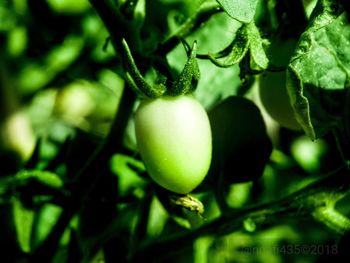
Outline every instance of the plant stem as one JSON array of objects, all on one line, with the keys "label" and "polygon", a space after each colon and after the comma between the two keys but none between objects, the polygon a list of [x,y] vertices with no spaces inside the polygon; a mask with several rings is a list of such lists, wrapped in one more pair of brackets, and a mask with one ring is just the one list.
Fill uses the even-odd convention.
[{"label": "plant stem", "polygon": [[130,249],[129,253],[134,253],[134,251],[138,246],[141,240],[142,241],[146,237],[147,233],[147,225],[150,212],[151,203],[154,196],[153,191],[148,190],[145,196],[139,205],[139,210],[140,212],[138,217],[136,227],[135,225],[133,236],[132,234],[130,245]]},{"label": "plant stem", "polygon": [[312,214],[316,220],[324,224],[331,229],[340,234],[344,234],[350,230],[350,219],[339,212],[335,210],[336,209],[333,206],[329,207],[324,207],[316,209]]},{"label": "plant stem", "polygon": [[[138,262],[148,256],[156,255],[158,260],[164,259],[169,256],[169,251],[173,251],[177,252],[186,246],[191,244],[194,240],[200,236],[212,235],[215,236],[225,235],[238,230],[243,229],[244,222],[248,219],[258,227],[264,224],[279,221],[283,218],[295,218],[310,217],[317,209],[324,208],[326,204],[335,202],[346,194],[350,193],[350,170],[345,167],[343,167],[333,173],[307,186],[302,189],[279,200],[266,204],[253,206],[249,208],[234,210],[230,213],[225,214],[224,216],[193,230],[169,235],[152,242],[145,242],[131,260],[133,262]],[[342,229],[346,230],[350,227],[347,220],[338,220],[338,222],[346,222]]]},{"label": "plant stem", "polygon": [[81,206],[81,200],[85,198],[90,192],[94,186],[100,175],[101,170],[108,165],[111,155],[118,151],[118,147],[121,145],[126,125],[132,110],[135,98],[134,94],[129,87],[125,87],[121,100],[118,111],[116,115],[110,131],[104,142],[102,144],[95,152],[87,162],[85,166],[79,171],[76,178],[77,182],[76,187],[72,193],[69,205],[65,207],[62,213],[50,234],[38,248],[34,251],[33,256],[34,262],[50,262],[57,248],[60,239],[71,219]]},{"label": "plant stem", "polygon": [[175,33],[170,36],[166,39],[159,45],[154,53],[158,53],[160,55],[166,55],[170,51],[179,43],[180,39],[185,37],[191,33],[198,28],[213,15],[223,11],[219,5],[215,4],[205,5],[204,3],[195,14],[184,22]]},{"label": "plant stem", "polygon": [[[89,194],[98,178],[103,168],[107,166],[111,155],[118,151],[121,146],[127,122],[131,114],[135,100],[135,95],[128,86],[125,86],[116,115],[109,133],[104,141],[82,168],[76,176],[76,188],[72,193],[70,205],[65,207],[55,226],[43,243],[32,253],[31,258],[36,262],[50,262],[55,253],[62,235],[67,226],[74,215],[81,207],[81,200]],[[117,52],[122,50],[122,36],[115,33],[115,25],[125,25],[124,21],[118,22],[119,17],[114,7],[107,1],[95,0],[91,0],[91,3],[99,14],[106,26],[112,38],[113,45]],[[119,32],[125,32],[121,29]]]},{"label": "plant stem", "polygon": [[115,5],[113,5],[113,1],[103,0],[89,0],[91,4],[98,14],[102,20],[108,31],[110,35],[112,45],[118,54],[123,54],[122,52],[123,48],[122,43],[122,39],[125,38],[129,42],[135,44],[131,48],[133,53],[138,50],[134,48],[139,41],[135,37],[132,31],[133,29],[125,19],[123,19],[123,15],[119,11]]}]

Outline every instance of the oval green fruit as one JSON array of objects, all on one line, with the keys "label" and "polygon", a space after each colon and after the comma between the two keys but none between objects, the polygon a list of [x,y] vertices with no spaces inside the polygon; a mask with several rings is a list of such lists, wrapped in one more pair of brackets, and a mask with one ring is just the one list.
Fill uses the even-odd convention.
[{"label": "oval green fruit", "polygon": [[228,186],[232,183],[237,183],[257,180],[261,176],[272,151],[272,144],[267,134],[264,121],[259,109],[253,102],[245,98],[236,96],[230,96],[213,107],[209,112],[209,117],[212,129],[213,143],[213,150],[211,168],[206,180],[211,185],[217,185],[219,181]]},{"label": "oval green fruit", "polygon": [[165,97],[154,99],[146,99],[141,102],[135,114],[135,128],[137,145],[148,172],[152,179],[157,183],[170,191],[181,194],[185,194],[190,192],[202,182],[208,172],[211,160],[212,146],[212,138],[209,120],[206,112],[200,103],[192,96],[185,95],[176,97]]},{"label": "oval green fruit", "polygon": [[[280,126],[291,130],[301,130],[301,126],[296,120],[287,90],[286,85],[286,74],[285,70],[280,72],[268,72],[260,77],[259,84],[259,93],[262,104],[267,112],[274,120],[280,124]],[[286,39],[288,40],[275,39],[272,43],[268,51],[269,56],[273,65],[278,66],[287,66],[297,43],[295,39]]]},{"label": "oval green fruit", "polygon": [[259,86],[259,92],[261,101],[265,109],[271,117],[283,127],[292,130],[301,130],[301,126],[297,121],[295,117],[294,113],[287,90],[286,85],[286,72],[285,71],[281,72],[270,72],[265,75],[267,76],[261,76]]}]

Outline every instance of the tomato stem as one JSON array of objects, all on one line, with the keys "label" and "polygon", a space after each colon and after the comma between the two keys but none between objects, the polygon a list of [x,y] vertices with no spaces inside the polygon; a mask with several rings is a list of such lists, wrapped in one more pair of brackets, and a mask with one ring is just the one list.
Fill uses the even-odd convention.
[{"label": "tomato stem", "polygon": [[[208,235],[225,235],[244,228],[244,222],[248,219],[253,221],[257,227],[264,224],[277,220],[279,221],[284,218],[289,219],[296,216],[301,217],[305,217],[319,213],[323,213],[323,217],[334,216],[336,217],[330,221],[321,220],[322,223],[326,223],[327,227],[331,225],[336,227],[338,233],[350,230],[350,223],[348,219],[336,211],[331,211],[326,209],[330,201],[335,203],[338,200],[350,193],[350,184],[349,169],[346,167],[342,167],[319,180],[277,201],[264,204],[256,205],[242,209],[232,209],[232,211],[225,214],[225,217],[221,217],[190,231],[179,233],[171,234],[158,239],[151,243],[145,243],[141,246],[139,251],[131,261],[138,262],[146,255],[156,254],[157,259],[164,257],[169,249],[177,250],[192,242],[199,236]],[[332,227],[333,231],[336,228]]]},{"label": "tomato stem", "polygon": [[193,32],[214,15],[218,13],[223,12],[223,9],[216,3],[205,3],[211,1],[203,1],[203,4],[199,8],[198,12],[197,12],[183,23],[176,32],[167,38],[159,45],[157,49],[157,53],[162,56],[165,55],[174,48],[178,45],[180,39],[182,39]]},{"label": "tomato stem", "polygon": [[327,205],[327,207],[323,207],[315,210],[312,214],[317,221],[321,222],[331,229],[340,234],[343,234],[350,230],[350,219],[336,210],[333,206],[328,207]]}]

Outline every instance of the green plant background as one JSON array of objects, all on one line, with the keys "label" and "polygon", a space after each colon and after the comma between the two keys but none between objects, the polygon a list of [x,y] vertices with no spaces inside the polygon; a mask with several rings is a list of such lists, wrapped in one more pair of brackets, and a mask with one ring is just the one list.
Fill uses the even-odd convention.
[{"label": "green plant background", "polygon": [[[348,6],[341,1],[262,0],[258,1],[168,0],[4,0],[0,2],[0,262],[322,262],[339,259],[346,254],[345,244],[349,241],[350,219],[349,193],[350,127],[350,100],[349,85],[350,63]],[[171,83],[180,73],[187,59],[186,50],[180,40],[198,44],[197,56],[201,77],[194,94],[209,113],[223,101],[234,96],[243,105],[238,109],[226,110],[229,117],[239,113],[239,123],[232,122],[226,134],[230,146],[242,143],[239,147],[246,150],[238,163],[228,158],[229,166],[212,168],[208,178],[190,195],[205,206],[202,215],[174,203],[172,194],[165,191],[151,181],[137,151],[132,115],[140,99],[125,81],[121,43],[122,37],[127,40],[138,67],[148,82],[153,83],[160,77]],[[267,115],[257,97],[258,77],[270,71],[287,70],[287,89],[302,130],[293,132],[280,126]],[[299,42],[288,64],[281,68],[272,65],[265,51],[275,36],[285,39],[294,38]],[[263,160],[263,169],[254,170],[257,160]],[[255,144],[250,143],[253,135],[264,139]]]}]

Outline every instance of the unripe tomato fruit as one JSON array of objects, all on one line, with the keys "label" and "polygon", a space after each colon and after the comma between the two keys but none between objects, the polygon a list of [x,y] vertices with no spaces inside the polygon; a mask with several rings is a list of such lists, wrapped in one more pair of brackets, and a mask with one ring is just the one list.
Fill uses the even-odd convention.
[{"label": "unripe tomato fruit", "polygon": [[[280,72],[268,72],[264,75],[260,77],[259,88],[260,99],[265,109],[271,117],[283,127],[293,130],[301,130],[301,126],[296,120],[287,90],[286,85],[286,74],[285,70]],[[280,66],[287,66],[297,43],[295,39],[286,39],[288,40],[275,39],[268,50],[268,55],[270,58],[273,65]]]},{"label": "unripe tomato fruit", "polygon": [[206,112],[199,102],[189,94],[175,97],[165,97],[154,99],[144,99],[140,104],[135,114],[135,128],[137,145],[148,172],[152,179],[157,183],[170,191],[181,194],[185,194],[190,192],[200,184],[208,172],[211,160],[212,148],[212,138],[209,120]]},{"label": "unripe tomato fruit", "polygon": [[213,149],[211,166],[209,174],[206,179],[209,185],[217,185],[219,175],[222,181],[228,186],[232,183],[244,182],[257,180],[261,176],[272,151],[272,144],[267,134],[264,121],[258,107],[251,101],[245,98],[234,96],[230,96],[213,107],[209,112],[209,117],[212,129],[213,143]]},{"label": "unripe tomato fruit", "polygon": [[259,86],[259,92],[261,101],[265,109],[268,113],[275,121],[279,123],[281,127],[287,128],[291,130],[301,130],[301,126],[297,121],[294,114],[294,111],[291,105],[286,86],[286,72],[285,71],[281,72],[270,72],[265,76],[261,76]]}]

